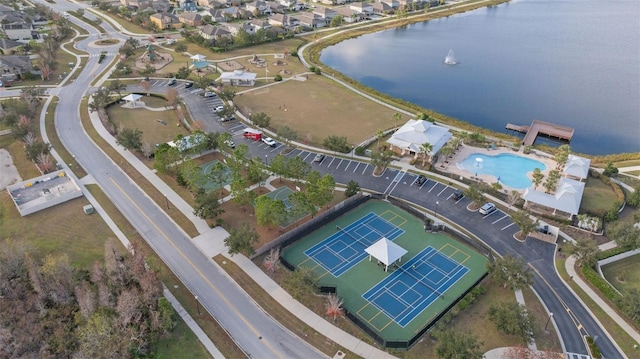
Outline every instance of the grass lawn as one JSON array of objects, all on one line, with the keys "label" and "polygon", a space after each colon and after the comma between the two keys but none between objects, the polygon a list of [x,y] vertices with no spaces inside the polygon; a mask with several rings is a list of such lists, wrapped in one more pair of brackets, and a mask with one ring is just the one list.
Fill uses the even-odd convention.
[{"label": "grass lawn", "polygon": [[[342,87],[337,87],[333,81],[317,75],[309,75],[308,80],[302,82],[293,80],[273,86],[267,89],[250,92],[234,97],[234,103],[244,114],[265,112],[271,119],[271,127],[276,129],[282,126],[286,125],[298,131],[298,140],[320,145],[327,136],[336,134],[336,129],[340,129],[339,134],[347,137],[348,143],[356,145],[373,135],[379,129],[386,129],[394,126],[393,115],[395,111],[366,99]],[[398,124],[404,123],[409,117],[403,115]]]},{"label": "grass lawn", "polygon": [[[125,108],[118,104],[107,107],[107,113],[116,126],[122,126],[126,128],[137,128],[143,132],[143,143],[150,143],[152,146],[173,140],[179,134],[188,135],[189,133],[183,126],[177,127],[176,124],[180,121],[175,110],[159,111],[152,111],[142,108]],[[144,96],[139,100],[151,107],[163,107],[166,102],[162,99]]]},{"label": "grass lawn", "polygon": [[640,290],[640,255],[635,255],[609,264],[602,267],[603,273],[606,279],[615,287],[619,290],[636,288],[635,289]]},{"label": "grass lawn", "polygon": [[[615,320],[614,320],[583,291],[575,282],[570,279],[565,267],[566,259],[556,258],[556,267],[559,274],[563,279],[580,298],[600,322],[628,357],[634,357],[637,352],[634,347],[637,343],[621,328]],[[578,274],[582,277],[583,281],[588,282],[582,275],[581,271],[578,270]],[[610,303],[611,308],[615,308],[615,305]],[[590,287],[597,292],[599,291],[592,286]],[[606,303],[608,300],[601,296]],[[624,318],[625,314],[618,313]]]},{"label": "grass lawn", "polygon": [[621,161],[613,163],[613,164],[616,168],[627,167],[636,166],[640,166],[640,160],[627,160],[625,161]]},{"label": "grass lawn", "polygon": [[57,206],[40,211],[22,218],[6,191],[1,191],[0,196],[0,222],[2,227],[0,238],[5,239],[10,239],[24,243],[31,247],[36,256],[43,256],[47,254],[68,254],[73,266],[78,268],[89,269],[95,261],[102,261],[104,257],[104,242],[109,237],[113,237],[113,233],[97,214],[84,215],[82,207],[90,203],[83,197],[66,202]]},{"label": "grass lawn", "polygon": [[611,208],[616,200],[615,194],[612,188],[597,178],[588,177],[585,187],[579,211],[581,213],[603,213]]}]

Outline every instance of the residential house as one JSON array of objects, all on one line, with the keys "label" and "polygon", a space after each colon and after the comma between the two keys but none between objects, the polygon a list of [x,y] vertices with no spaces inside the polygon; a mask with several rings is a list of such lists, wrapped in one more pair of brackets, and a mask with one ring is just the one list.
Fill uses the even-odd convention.
[{"label": "residential house", "polygon": [[185,0],[181,2],[181,9],[186,12],[196,12],[197,10],[196,3],[192,0]]},{"label": "residential house", "polygon": [[336,0],[313,0],[313,2],[322,4],[327,5],[334,5],[336,4]]},{"label": "residential house", "polygon": [[272,14],[286,14],[286,13],[288,10],[289,9],[285,6],[277,2],[273,1],[267,3],[270,9]]},{"label": "residential house", "polygon": [[233,6],[226,8],[222,9],[222,10],[226,19],[242,19],[243,17],[244,12],[237,6]]},{"label": "residential house", "polygon": [[215,9],[223,7],[223,4],[222,4],[216,0],[198,0],[197,2],[198,6],[200,6],[209,9]]},{"label": "residential house", "polygon": [[192,26],[197,27],[202,25],[202,17],[200,14],[193,12],[185,12],[179,15],[178,14],[178,19],[181,23]]},{"label": "residential house", "polygon": [[0,80],[3,82],[9,82],[19,80],[23,74],[29,72],[33,73],[34,72],[32,64],[29,56],[18,56],[10,55],[8,56],[0,56]]},{"label": "residential house", "polygon": [[241,23],[231,23],[225,24],[225,26],[232,36],[234,37],[242,30],[249,34],[254,34],[256,30],[254,26],[252,26],[250,22],[243,22]]},{"label": "residential house", "polygon": [[253,26],[255,30],[256,31],[261,30],[265,30],[270,28],[273,26],[267,21],[269,20],[261,19],[252,19],[250,22],[251,26]]},{"label": "residential house", "polygon": [[20,42],[4,38],[0,38],[0,50],[3,55],[10,55],[21,50],[25,44]]},{"label": "residential house", "polygon": [[373,14],[373,4],[369,3],[361,2],[354,2],[348,5],[351,9],[356,11],[367,16],[371,14]]},{"label": "residential house", "polygon": [[227,20],[226,14],[223,9],[209,9],[207,12],[211,17],[213,21],[218,22],[226,22]]},{"label": "residential house", "polygon": [[124,6],[132,6],[140,10],[147,9],[145,8],[151,7],[152,0],[120,0],[120,3]]},{"label": "residential house", "polygon": [[173,15],[165,13],[157,13],[150,16],[150,20],[157,25],[159,29],[178,29],[182,28],[183,24]]},{"label": "residential house", "polygon": [[271,9],[267,4],[266,2],[259,0],[255,0],[257,1],[250,2],[245,4],[245,9],[249,12],[255,16],[259,16],[271,13]]},{"label": "residential house", "polygon": [[322,28],[328,25],[327,21],[319,16],[311,12],[302,12],[294,16],[298,19],[300,26],[311,28]]},{"label": "residential house", "polygon": [[394,13],[394,10],[389,4],[382,2],[377,1],[372,4],[373,12],[375,14],[381,15],[392,14]]},{"label": "residential house", "polygon": [[405,9],[412,9],[414,5],[415,1],[411,0],[397,0],[399,9],[401,7],[403,7]]},{"label": "residential house", "polygon": [[150,7],[157,12],[162,13],[169,13],[172,7],[171,3],[167,0],[155,0],[151,2]]},{"label": "residential house", "polygon": [[396,9],[398,8],[400,4],[398,0],[377,0],[374,2],[378,3],[378,2],[386,4],[390,6],[391,8]]},{"label": "residential house", "polygon": [[272,15],[268,19],[269,23],[274,26],[279,26],[285,28],[292,28],[300,25],[299,20],[295,17],[290,16],[285,14],[281,14],[277,13]]},{"label": "residential house", "polygon": [[318,6],[313,9],[312,10],[313,13],[317,15],[321,18],[326,20],[328,26],[332,18],[333,19],[336,15],[337,17],[337,12],[333,9],[321,6]]},{"label": "residential house", "polygon": [[39,32],[33,30],[32,25],[26,22],[22,21],[21,22],[9,23],[3,23],[2,28],[5,34],[8,39],[13,40],[19,41],[20,40],[29,41],[40,38]]},{"label": "residential house", "polygon": [[366,15],[361,13],[346,6],[341,6],[343,7],[336,7],[335,10],[337,14],[343,17],[343,21],[346,23],[353,23],[357,22],[362,21],[366,18]]},{"label": "residential house", "polygon": [[232,37],[230,32],[226,29],[222,27],[213,25],[204,25],[199,31],[201,36],[205,39],[215,41],[219,40],[223,37],[230,38]]}]

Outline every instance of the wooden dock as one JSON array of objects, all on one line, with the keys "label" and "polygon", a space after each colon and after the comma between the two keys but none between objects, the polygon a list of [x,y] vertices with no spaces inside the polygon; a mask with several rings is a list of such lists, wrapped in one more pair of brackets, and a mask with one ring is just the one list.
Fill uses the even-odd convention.
[{"label": "wooden dock", "polygon": [[537,120],[533,120],[530,126],[515,125],[510,123],[506,125],[506,129],[522,133],[525,133],[522,144],[526,146],[533,145],[538,135],[542,134],[547,136],[556,138],[570,142],[575,131],[575,129],[568,127]]}]

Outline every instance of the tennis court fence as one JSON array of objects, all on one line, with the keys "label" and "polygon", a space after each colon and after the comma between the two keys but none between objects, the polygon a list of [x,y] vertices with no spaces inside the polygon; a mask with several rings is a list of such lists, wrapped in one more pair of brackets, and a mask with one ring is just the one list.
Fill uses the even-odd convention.
[{"label": "tennis court fence", "polygon": [[[359,193],[346,199],[339,204],[282,235],[273,241],[257,249],[251,257],[253,259],[267,252],[271,249],[279,246],[283,248],[301,238],[307,234],[316,230],[337,218],[366,202],[372,197]],[[281,262],[288,268],[292,270],[294,267],[284,261],[281,256]]]}]

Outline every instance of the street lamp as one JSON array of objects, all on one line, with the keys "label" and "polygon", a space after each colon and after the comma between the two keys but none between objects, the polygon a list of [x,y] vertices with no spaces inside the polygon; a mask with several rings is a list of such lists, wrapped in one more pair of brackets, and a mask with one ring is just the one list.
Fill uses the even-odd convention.
[{"label": "street lamp", "polygon": [[170,209],[169,205],[168,198],[167,194],[163,195],[165,196],[166,206],[167,209]]},{"label": "street lamp", "polygon": [[547,327],[550,321],[553,316],[553,312],[550,312],[549,315],[548,319],[545,325],[545,329],[544,327],[545,332],[547,331]]},{"label": "street lamp", "polygon": [[268,166],[269,165],[268,162],[268,156],[269,155],[265,154],[265,165]]},{"label": "street lamp", "polygon": [[199,306],[198,296],[196,294],[195,297],[197,308],[198,315],[200,315],[201,314]]},{"label": "street lamp", "polygon": [[436,220],[438,219],[437,208],[438,210],[439,201],[436,201],[435,212],[435,216]]}]

